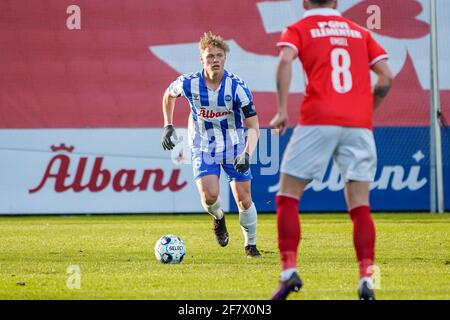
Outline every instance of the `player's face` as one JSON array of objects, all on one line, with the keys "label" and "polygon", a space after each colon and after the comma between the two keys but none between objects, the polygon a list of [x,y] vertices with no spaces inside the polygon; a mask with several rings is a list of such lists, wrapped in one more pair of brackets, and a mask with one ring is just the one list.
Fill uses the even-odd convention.
[{"label": "player's face", "polygon": [[203,65],[205,70],[208,74],[213,76],[221,74],[224,70],[224,66],[226,59],[226,54],[224,50],[220,48],[214,46],[210,46],[204,50],[201,54],[201,62]]}]

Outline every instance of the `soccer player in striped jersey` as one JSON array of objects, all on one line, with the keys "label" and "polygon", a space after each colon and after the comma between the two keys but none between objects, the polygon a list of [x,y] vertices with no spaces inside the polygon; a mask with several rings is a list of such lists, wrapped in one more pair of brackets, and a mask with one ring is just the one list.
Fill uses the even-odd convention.
[{"label": "soccer player in striped jersey", "polygon": [[194,73],[181,75],[173,82],[165,92],[163,99],[164,131],[162,139],[162,145],[165,150],[171,150],[174,146],[173,138],[175,134],[173,123],[173,115],[176,98],[183,96],[187,99],[191,110],[188,123],[189,143],[192,153],[193,173],[200,196],[202,205],[207,212],[214,217],[213,226],[217,241],[223,247],[227,245],[229,237],[226,226],[224,213],[221,207],[219,196],[219,179],[222,168],[228,177],[233,195],[239,210],[239,220],[244,236],[244,247],[247,257],[261,257],[256,245],[257,212],[251,196],[251,183],[250,158],[256,147],[259,135],[259,124],[251,93],[244,81],[224,68],[229,47],[223,38],[209,32],[204,34],[199,43],[200,59],[204,69]]},{"label": "soccer player in striped jersey", "polygon": [[[276,300],[286,299],[290,292],[299,290],[303,284],[296,270],[297,252],[301,237],[301,231],[298,213],[299,202],[305,188],[311,180],[322,180],[331,158],[339,167],[342,178],[345,183],[345,198],[350,216],[353,223],[353,239],[359,267],[360,279],[357,290],[360,299],[375,300],[372,276],[375,253],[375,228],[371,213],[369,201],[369,187],[375,176],[377,156],[372,129],[373,113],[387,95],[392,82],[393,76],[387,61],[388,56],[385,50],[374,40],[370,32],[341,16],[337,9],[337,0],[303,0],[306,11],[303,19],[287,27],[282,34],[279,44],[280,52],[277,70],[278,112],[271,122],[271,126],[283,132],[288,122],[287,111],[287,101],[292,69],[293,60],[299,58],[302,64],[308,80],[305,96],[300,109],[300,119],[283,156],[280,179],[280,189],[276,201],[277,206],[278,238],[282,267],[281,280],[272,298]],[[372,92],[371,86],[370,70],[374,71],[379,78]]]}]

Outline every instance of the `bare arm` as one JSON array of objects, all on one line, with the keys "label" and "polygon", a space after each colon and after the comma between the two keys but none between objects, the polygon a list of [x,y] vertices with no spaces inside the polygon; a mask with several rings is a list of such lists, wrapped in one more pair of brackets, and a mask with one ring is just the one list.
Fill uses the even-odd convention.
[{"label": "bare arm", "polygon": [[393,80],[394,76],[388,63],[385,59],[376,63],[373,67],[372,65],[372,70],[377,74],[378,80],[374,88],[373,94],[374,96],[374,111],[378,108],[384,99],[387,95],[392,85]]},{"label": "bare arm", "polygon": [[283,47],[280,51],[276,74],[277,95],[278,101],[278,106],[277,113],[270,123],[271,128],[280,129],[280,134],[283,134],[288,124],[288,116],[287,105],[289,90],[292,78],[292,65],[293,61],[297,56],[297,52],[293,48],[287,47]]},{"label": "bare arm", "polygon": [[170,96],[169,92],[167,89],[164,94],[162,103],[164,122],[164,126],[171,125],[173,124],[173,114],[175,106],[175,102],[177,98],[175,97]]},{"label": "bare arm", "polygon": [[254,116],[249,118],[244,119],[244,124],[248,130],[247,145],[246,143],[245,152],[247,153],[251,156],[256,148],[258,142],[259,136],[259,123],[258,116]]},{"label": "bare arm", "polygon": [[172,141],[172,137],[176,137],[176,133],[172,123],[173,119],[173,114],[175,106],[176,97],[172,97],[169,93],[169,90],[167,89],[164,94],[162,104],[163,113],[164,121],[164,129],[162,139],[162,145],[165,150],[172,150],[176,143]]}]

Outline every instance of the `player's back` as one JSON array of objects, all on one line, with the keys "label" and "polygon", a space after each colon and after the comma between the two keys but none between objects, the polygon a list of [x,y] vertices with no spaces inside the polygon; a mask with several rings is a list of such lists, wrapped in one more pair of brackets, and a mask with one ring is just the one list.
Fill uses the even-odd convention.
[{"label": "player's back", "polygon": [[335,9],[315,9],[307,11],[304,18],[286,29],[282,36],[279,46],[287,45],[297,50],[305,72],[307,83],[305,97],[301,107],[300,124],[305,125],[333,125],[368,128],[372,127],[373,98],[371,93],[370,66],[382,59],[387,58],[386,52],[374,41],[370,33],[351,21],[341,16]]}]

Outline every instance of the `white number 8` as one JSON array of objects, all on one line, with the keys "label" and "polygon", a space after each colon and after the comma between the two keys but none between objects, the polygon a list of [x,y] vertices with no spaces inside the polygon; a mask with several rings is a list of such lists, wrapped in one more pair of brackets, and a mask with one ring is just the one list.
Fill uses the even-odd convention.
[{"label": "white number 8", "polygon": [[[350,72],[351,60],[349,52],[347,50],[340,48],[335,48],[331,53],[331,62],[333,70],[332,73],[332,82],[334,90],[339,93],[344,94],[348,92],[352,89],[353,84],[352,79],[352,75]],[[339,62],[342,58],[342,63]],[[341,74],[342,78],[343,81],[341,81]]]}]

